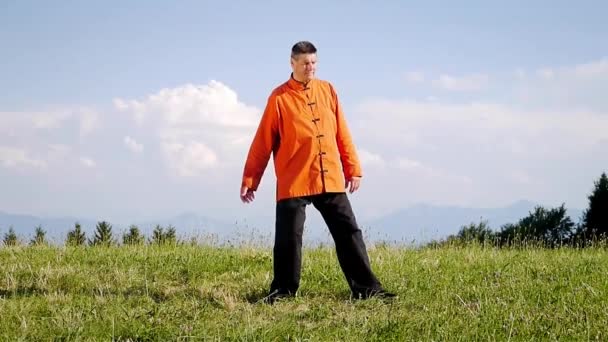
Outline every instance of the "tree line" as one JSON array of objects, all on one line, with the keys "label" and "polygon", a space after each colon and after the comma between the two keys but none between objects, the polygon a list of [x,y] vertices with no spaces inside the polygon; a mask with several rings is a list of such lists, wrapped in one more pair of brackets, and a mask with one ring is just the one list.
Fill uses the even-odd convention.
[{"label": "tree line", "polygon": [[432,242],[428,245],[435,246],[448,244],[477,243],[488,245],[502,247],[528,245],[542,246],[552,248],[562,246],[583,247],[599,243],[605,243],[608,236],[608,178],[605,172],[594,183],[594,188],[588,196],[588,206],[579,220],[576,224],[568,215],[564,204],[555,208],[546,208],[538,205],[525,217],[521,218],[518,222],[505,224],[497,232],[491,229],[487,220],[481,220],[477,223],[471,223],[462,227],[457,234],[449,236],[445,239]]},{"label": "tree line", "polygon": [[[120,238],[115,236],[112,225],[106,221],[100,221],[96,225],[93,235],[88,239],[80,224],[77,222],[72,230],[68,231],[65,240],[66,246],[107,246],[118,245],[121,239],[123,245],[143,245],[147,243],[151,245],[159,245],[176,244],[179,242],[177,238],[175,227],[171,225],[164,227],[160,225],[156,225],[148,239],[135,224],[130,226],[128,231],[124,232]],[[46,236],[46,232],[41,226],[37,226],[33,237],[29,242],[29,246],[49,245]],[[19,239],[12,226],[4,236],[3,240],[4,246],[14,246],[23,244]]]}]

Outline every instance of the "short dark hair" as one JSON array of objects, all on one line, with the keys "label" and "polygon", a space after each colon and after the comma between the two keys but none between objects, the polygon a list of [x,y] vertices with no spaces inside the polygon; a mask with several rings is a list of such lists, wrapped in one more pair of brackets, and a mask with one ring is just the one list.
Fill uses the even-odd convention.
[{"label": "short dark hair", "polygon": [[291,51],[291,57],[293,58],[301,54],[313,54],[317,52],[316,48],[311,42],[307,41],[301,41],[294,44]]}]

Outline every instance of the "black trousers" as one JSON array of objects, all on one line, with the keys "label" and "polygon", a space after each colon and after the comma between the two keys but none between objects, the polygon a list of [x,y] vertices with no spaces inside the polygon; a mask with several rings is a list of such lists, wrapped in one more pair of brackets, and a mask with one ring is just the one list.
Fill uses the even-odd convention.
[{"label": "black trousers", "polygon": [[302,239],[304,224],[306,216],[305,211],[307,205],[312,204],[319,211],[328,227],[334,241],[338,260],[349,287],[356,298],[367,293],[381,290],[382,286],[372,271],[361,231],[358,227],[351,205],[346,193],[326,193],[318,195],[294,198],[277,201],[276,208],[275,241],[273,251],[274,278],[271,284],[271,292],[276,291],[289,294],[295,294],[300,284],[302,256]]}]

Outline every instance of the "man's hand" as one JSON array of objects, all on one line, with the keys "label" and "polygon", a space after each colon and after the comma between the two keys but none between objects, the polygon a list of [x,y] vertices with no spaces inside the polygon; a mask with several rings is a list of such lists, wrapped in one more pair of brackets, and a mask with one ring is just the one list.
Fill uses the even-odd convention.
[{"label": "man's hand", "polygon": [[254,190],[251,190],[246,187],[248,186],[242,186],[241,188],[240,197],[243,203],[249,203],[253,201],[255,197]]},{"label": "man's hand", "polygon": [[351,178],[346,180],[346,188],[349,189],[349,192],[352,193],[358,190],[360,186],[361,178],[362,177],[351,177]]}]

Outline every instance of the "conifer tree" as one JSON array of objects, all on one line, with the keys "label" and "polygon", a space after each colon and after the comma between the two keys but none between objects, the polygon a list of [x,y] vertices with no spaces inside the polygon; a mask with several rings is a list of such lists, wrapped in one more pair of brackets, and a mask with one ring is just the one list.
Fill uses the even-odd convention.
[{"label": "conifer tree", "polygon": [[77,222],[75,223],[75,227],[73,230],[69,231],[67,235],[66,244],[72,246],[81,246],[85,244],[86,240],[85,234],[82,230],[81,225]]},{"label": "conifer tree", "polygon": [[9,231],[5,234],[3,241],[5,246],[15,246],[19,244],[19,241],[17,236],[15,232],[13,226],[9,227]]},{"label": "conifer tree", "polygon": [[152,233],[151,241],[149,241],[153,244],[160,245],[164,244],[165,240],[165,235],[164,228],[157,224]]},{"label": "conifer tree", "polygon": [[164,236],[164,240],[166,244],[175,244],[177,243],[176,228],[171,225],[170,224],[167,228],[167,229]]},{"label": "conifer tree", "polygon": [[41,225],[38,225],[35,230],[35,234],[34,238],[30,241],[30,245],[33,246],[39,245],[43,245],[47,243],[46,238],[46,231],[44,230],[43,229]]},{"label": "conifer tree", "polygon": [[608,236],[608,178],[606,173],[602,173],[599,179],[594,184],[594,188],[592,192],[588,197],[588,208],[584,211],[582,221],[582,228],[585,234],[588,238],[593,237],[604,236],[604,237]]},{"label": "conifer tree", "polygon": [[126,245],[139,245],[144,243],[145,239],[136,225],[131,225],[129,231],[125,234],[123,236],[123,244]]},{"label": "conifer tree", "polygon": [[101,221],[96,225],[96,229],[94,237],[90,244],[94,246],[109,246],[114,244],[113,236],[112,231],[112,225],[105,221]]}]

